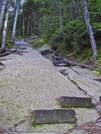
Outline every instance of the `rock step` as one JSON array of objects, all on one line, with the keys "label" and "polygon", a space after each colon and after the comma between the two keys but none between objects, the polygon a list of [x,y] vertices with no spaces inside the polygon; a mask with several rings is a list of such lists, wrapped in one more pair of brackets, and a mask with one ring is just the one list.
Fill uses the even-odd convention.
[{"label": "rock step", "polygon": [[52,110],[35,110],[34,113],[34,119],[36,124],[42,124],[57,123],[75,123],[76,122],[75,111],[71,109],[54,109]]},{"label": "rock step", "polygon": [[61,106],[62,107],[67,107],[71,106],[76,107],[92,107],[92,102],[91,98],[77,97],[71,97],[64,96],[60,97],[57,99],[59,103]]}]

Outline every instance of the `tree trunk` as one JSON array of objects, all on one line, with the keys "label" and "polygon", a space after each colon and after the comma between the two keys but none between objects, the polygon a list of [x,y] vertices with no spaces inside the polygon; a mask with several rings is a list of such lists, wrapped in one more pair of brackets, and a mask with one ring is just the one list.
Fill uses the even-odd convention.
[{"label": "tree trunk", "polygon": [[3,3],[2,7],[1,7],[0,20],[0,28],[1,30],[3,18],[4,14],[7,1],[8,0],[4,0]]},{"label": "tree trunk", "polygon": [[98,55],[97,52],[97,48],[94,36],[91,24],[90,23],[90,17],[87,5],[87,1],[85,0],[80,0],[82,1],[82,5],[84,14],[85,20],[86,25],[90,39],[91,44],[93,53],[96,57]]},{"label": "tree trunk", "polygon": [[25,34],[25,27],[24,16],[23,19],[23,37]]},{"label": "tree trunk", "polygon": [[14,42],[15,38],[16,31],[16,27],[18,15],[19,6],[20,0],[18,0],[17,5],[15,16],[13,26],[12,34],[11,38],[11,42]]},{"label": "tree trunk", "polygon": [[60,12],[59,10],[60,18],[60,44],[61,42],[61,37],[62,39],[61,32],[63,27],[62,18],[62,11],[61,0],[60,1]]},{"label": "tree trunk", "polygon": [[79,20],[79,17],[77,7],[75,0],[72,0],[72,1],[75,11],[77,19]]},{"label": "tree trunk", "polygon": [[3,0],[1,0],[0,3],[0,12],[1,14],[2,3],[3,5]]},{"label": "tree trunk", "polygon": [[7,12],[6,13],[4,25],[2,39],[1,50],[2,52],[5,48],[6,42],[5,44],[6,40],[6,36],[7,26],[9,14],[10,2],[8,2],[7,7]]},{"label": "tree trunk", "polygon": [[61,0],[60,1],[60,31],[61,31],[63,26],[62,21],[62,9],[61,4]]},{"label": "tree trunk", "polygon": [[72,9],[71,8],[71,4],[70,2],[69,6],[71,18],[73,21]]},{"label": "tree trunk", "polygon": [[28,16],[28,21],[27,32],[27,37],[29,34],[29,18]]}]

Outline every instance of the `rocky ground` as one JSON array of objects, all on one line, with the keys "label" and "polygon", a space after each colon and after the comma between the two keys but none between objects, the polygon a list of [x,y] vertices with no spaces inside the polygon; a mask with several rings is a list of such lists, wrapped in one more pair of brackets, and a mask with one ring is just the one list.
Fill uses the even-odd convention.
[{"label": "rocky ground", "polygon": [[[94,80],[101,77],[98,72],[80,68],[81,67],[70,67],[72,68],[64,67],[54,67],[52,63],[41,55],[37,51],[32,49],[33,48],[28,47],[28,44],[24,44],[23,40],[19,41],[18,39],[19,44],[18,46],[22,47],[22,45],[26,47],[26,53],[20,54],[12,54],[3,58],[7,59],[1,62],[5,65],[4,69],[0,70],[0,127],[0,132],[3,133],[7,132],[8,133],[62,133],[66,132],[67,133],[77,133],[79,129],[79,134],[84,132],[91,133],[98,133],[100,134],[101,130],[101,122],[98,118],[101,114],[101,104],[99,100],[101,93],[101,82]],[[66,123],[60,124],[53,124],[39,125],[33,126],[31,122],[32,122],[33,111],[36,109],[57,109],[61,108],[55,99],[61,96],[65,96],[86,97],[91,97],[93,102],[93,108],[74,108],[76,113],[77,123],[75,124]],[[66,76],[62,75],[59,71],[65,69]]]}]

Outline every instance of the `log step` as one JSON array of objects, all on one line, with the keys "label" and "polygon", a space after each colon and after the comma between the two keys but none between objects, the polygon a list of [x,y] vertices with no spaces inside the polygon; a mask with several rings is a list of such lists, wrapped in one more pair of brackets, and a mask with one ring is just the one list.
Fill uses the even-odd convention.
[{"label": "log step", "polygon": [[75,111],[71,109],[54,109],[52,110],[35,110],[34,113],[34,119],[36,124],[42,124],[57,123],[75,123],[76,122]]},{"label": "log step", "polygon": [[77,97],[71,97],[64,96],[60,97],[57,99],[59,103],[61,106],[62,107],[71,107],[69,106],[78,107],[90,107],[91,109],[92,105],[92,101],[91,98]]}]

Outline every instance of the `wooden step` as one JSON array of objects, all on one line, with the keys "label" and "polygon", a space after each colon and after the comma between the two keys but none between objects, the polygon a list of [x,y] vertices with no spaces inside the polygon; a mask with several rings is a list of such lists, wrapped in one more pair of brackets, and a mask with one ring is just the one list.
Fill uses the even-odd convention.
[{"label": "wooden step", "polygon": [[50,110],[36,110],[34,111],[34,115],[35,123],[38,124],[42,124],[57,123],[72,123],[76,122],[75,111],[71,109],[54,109]]},{"label": "wooden step", "polygon": [[60,105],[62,106],[60,107],[71,107],[69,106],[76,107],[92,107],[92,102],[91,98],[77,97],[71,97],[63,96],[61,97],[60,97],[56,100],[58,100]]}]

